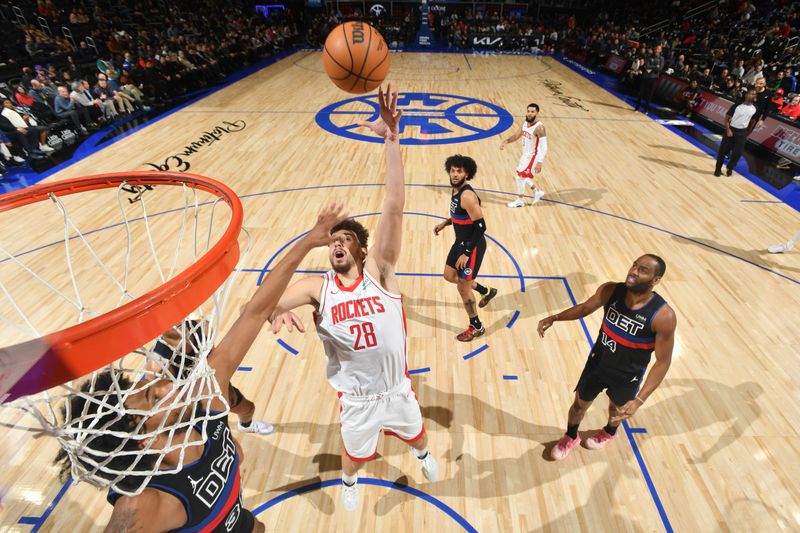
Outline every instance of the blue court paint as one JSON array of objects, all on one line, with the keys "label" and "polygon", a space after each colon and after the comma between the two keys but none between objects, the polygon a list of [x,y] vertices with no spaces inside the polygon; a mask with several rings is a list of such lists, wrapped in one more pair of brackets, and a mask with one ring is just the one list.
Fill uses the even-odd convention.
[{"label": "blue court paint", "polygon": [[[616,90],[618,80],[613,77],[586,67],[573,60],[564,57],[558,54],[552,56],[563,65],[585,78],[591,81],[604,90],[615,96],[624,102],[630,104],[631,100],[635,101],[634,97],[627,95]],[[751,182],[795,209],[800,211],[800,197],[791,184],[779,190],[773,187],[748,171],[746,160],[742,159],[737,165],[735,170]],[[660,124],[713,158],[709,168],[709,179],[718,179],[712,177],[713,165],[717,156],[717,152],[695,139],[691,137],[673,125],[665,124]],[[699,131],[705,133],[714,133],[696,123],[694,127]],[[647,113],[646,116],[657,122],[659,118]]]},{"label": "blue court paint", "polygon": [[[277,257],[288,247],[308,233],[308,230],[290,240],[278,249],[266,262],[257,281],[257,286],[263,282],[264,277]],[[521,267],[514,257],[505,246],[488,234],[484,234],[487,239],[491,241],[507,254],[518,274],[515,276],[520,282],[520,288],[521,292],[525,292],[525,278],[522,273]],[[447,218],[426,213],[410,212],[404,212],[404,215],[419,216],[433,218],[439,220],[444,220]],[[357,218],[380,215],[380,213],[365,213],[352,216],[352,218]],[[414,273],[407,273],[406,275],[414,276]],[[484,277],[479,274],[478,278]]]},{"label": "blue court paint", "polygon": [[[745,262],[798,285],[800,285],[800,281],[769,268],[727,251],[666,229],[611,213],[579,205],[544,198],[541,201],[562,205],[625,221],[676,237],[699,245],[714,251]],[[372,183],[370,184],[348,184],[312,186],[261,192],[242,195],[241,199],[250,198],[288,192],[317,189],[325,189],[345,187],[364,187],[368,186],[383,187],[384,183]],[[517,262],[510,252],[491,236],[485,235],[508,254],[518,273],[517,277],[521,284],[521,291],[525,292],[524,279],[562,279],[558,276],[544,276],[538,277],[524,276]],[[276,252],[262,270],[257,284],[260,285],[272,261],[286,248],[305,234],[296,237]],[[63,241],[56,241],[19,253],[14,257],[19,257],[60,243]],[[488,189],[474,188],[479,191],[511,196],[516,196],[516,193]],[[85,232],[86,235],[123,225],[121,222]],[[405,184],[409,187],[448,187],[435,184]],[[152,214],[147,216],[153,217],[181,210],[175,209]],[[427,214],[420,214],[432,218],[445,219],[443,217]],[[141,217],[128,221],[133,222],[140,221]],[[0,263],[8,260],[3,258]],[[78,238],[74,236],[69,239]],[[482,275],[478,277],[489,277]]]},{"label": "blue court paint", "polygon": [[72,480],[70,477],[64,484],[55,497],[45,510],[43,514],[39,517],[27,516],[21,517],[17,523],[28,525],[32,525],[35,526],[31,529],[31,533],[37,533],[52,512],[55,506],[57,505],[68,489],[72,484]]},{"label": "blue court paint", "polygon": [[237,368],[238,371],[245,372],[251,372],[253,369],[253,367],[245,366],[241,366]]},{"label": "blue court paint", "polygon": [[514,324],[518,318],[520,314],[520,310],[516,310],[513,315],[509,322],[507,323],[506,327],[510,329]]},{"label": "blue court paint", "polygon": [[[745,262],[796,284],[800,285],[800,280],[791,277],[732,253],[720,248],[654,225],[596,209],[566,202],[544,198],[540,201],[570,207],[601,215],[610,217],[637,225],[694,243],[714,251]],[[381,182],[370,184],[351,184],[312,186],[248,194],[241,197],[242,198],[303,190],[336,188],[343,187],[384,186]],[[477,191],[517,197],[517,193],[484,188],[472,187]],[[446,185],[415,183],[407,183],[405,187],[450,188]],[[495,240],[487,235],[490,239],[508,254],[517,268],[521,280],[527,279],[522,274],[515,260],[508,251]],[[445,219],[434,215],[427,214],[423,215],[434,218]],[[532,198],[529,194],[525,197]],[[522,291],[524,293],[524,284]]]},{"label": "blue court paint", "polygon": [[432,370],[428,366],[423,368],[408,370],[408,374],[412,375],[431,372],[429,371]]},{"label": "blue court paint", "polygon": [[463,360],[467,360],[485,351],[489,348],[489,344],[484,344],[484,345],[477,349],[463,356]]},{"label": "blue court paint", "polygon": [[277,343],[286,350],[290,352],[293,355],[298,355],[299,351],[294,348],[281,339],[277,339]]},{"label": "blue court paint", "polygon": [[[664,508],[646,465],[634,437],[634,433],[644,433],[647,431],[643,428],[631,428],[626,420],[623,420],[622,424],[633,452],[660,516],[666,531],[672,533],[673,530]],[[577,304],[568,281],[564,276],[563,281],[573,306]],[[590,347],[593,347],[593,342],[585,323],[581,318],[580,321]]]},{"label": "blue court paint", "polygon": [[[380,479],[360,477],[358,481],[359,485],[370,485],[384,487],[409,494],[435,506],[451,518],[466,531],[473,533],[478,532],[467,520],[446,504],[433,496],[415,488],[393,482]],[[312,483],[279,495],[260,505],[252,511],[255,516],[290,498],[313,491],[341,484],[341,479],[331,479]]]},{"label": "blue court paint", "polygon": [[[400,120],[399,129],[401,136],[408,127],[419,128],[413,137],[401,138],[400,143],[404,145],[428,145],[451,144],[475,141],[492,137],[500,134],[512,126],[514,121],[513,117],[508,111],[493,103],[462,96],[436,93],[401,92],[397,102],[398,108],[404,113]],[[319,111],[315,117],[315,121],[320,128],[332,134],[363,142],[382,143],[382,139],[366,132],[356,132],[354,122],[365,118],[363,108],[365,104],[373,109],[367,120],[376,120],[379,115],[379,105],[375,93],[351,98],[332,103]],[[496,118],[496,122],[487,129],[475,125],[461,119],[475,116]],[[331,115],[346,115],[351,113],[355,117],[344,126],[335,125],[331,119]],[[490,109],[492,113],[486,113],[483,109]],[[452,134],[446,137],[440,135]]]},{"label": "blue court paint", "polygon": [[516,375],[504,375],[502,376],[504,380],[514,381],[518,380],[518,376]]}]

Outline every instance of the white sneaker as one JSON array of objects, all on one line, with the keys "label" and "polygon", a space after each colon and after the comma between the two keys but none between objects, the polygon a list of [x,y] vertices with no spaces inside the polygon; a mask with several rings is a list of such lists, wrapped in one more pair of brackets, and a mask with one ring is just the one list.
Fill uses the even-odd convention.
[{"label": "white sneaker", "polygon": [[342,483],[342,500],[345,510],[349,512],[355,511],[358,507],[360,496],[358,488],[358,484],[357,482],[351,486],[348,486]]},{"label": "white sneaker", "polygon": [[535,189],[534,190],[533,199],[531,205],[536,204],[544,195],[545,194],[543,190],[537,188]]},{"label": "white sneaker", "polygon": [[270,434],[274,432],[274,426],[268,422],[257,420],[252,420],[250,424],[246,427],[241,424],[241,421],[238,422],[238,429],[240,432],[253,433],[262,435],[266,435]]},{"label": "white sneaker", "polygon": [[40,151],[47,153],[54,152],[55,150],[47,145],[45,144],[40,144],[39,147]]},{"label": "white sneaker", "polygon": [[768,248],[768,252],[772,254],[776,254],[786,252],[789,248],[789,247],[787,243],[782,243],[777,245],[771,246]]},{"label": "white sneaker", "polygon": [[25,159],[15,155],[13,155],[12,158],[13,161],[17,163],[25,163]]},{"label": "white sneaker", "polygon": [[523,199],[519,198],[514,201],[507,203],[507,206],[511,208],[523,207],[524,203]]},{"label": "white sneaker", "polygon": [[[423,474],[427,481],[434,482],[438,480],[438,464],[430,451],[429,451],[424,459],[417,458],[421,467]],[[416,456],[416,452],[412,449],[412,453]]]}]

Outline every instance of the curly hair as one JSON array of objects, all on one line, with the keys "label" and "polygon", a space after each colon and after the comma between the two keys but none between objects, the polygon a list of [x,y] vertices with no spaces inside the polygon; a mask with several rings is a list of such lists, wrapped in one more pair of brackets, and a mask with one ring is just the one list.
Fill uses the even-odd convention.
[{"label": "curly hair", "polygon": [[[112,370],[97,374],[93,379],[88,380],[81,386],[81,393],[69,398],[69,418],[66,404],[62,406],[61,414],[66,426],[79,430],[88,429],[103,429],[81,443],[83,448],[75,457],[83,468],[109,481],[116,479],[119,475],[105,470],[121,471],[153,471],[156,459],[150,454],[123,453],[137,451],[139,448],[137,439],[116,436],[112,432],[135,434],[137,422],[134,416],[119,409],[124,397],[114,391],[131,389],[131,382],[122,375],[112,376]],[[53,462],[60,468],[59,476],[64,481],[71,476],[71,459],[67,451],[61,448]],[[123,479],[116,484],[126,489],[134,489],[139,486],[134,479]],[[95,462],[104,463],[105,468],[98,468],[83,457],[90,458]]]},{"label": "curly hair", "polygon": [[465,170],[467,174],[466,180],[469,181],[475,177],[478,169],[475,160],[470,157],[458,154],[447,157],[445,164],[445,170],[449,173],[451,168],[454,167],[461,168]]}]

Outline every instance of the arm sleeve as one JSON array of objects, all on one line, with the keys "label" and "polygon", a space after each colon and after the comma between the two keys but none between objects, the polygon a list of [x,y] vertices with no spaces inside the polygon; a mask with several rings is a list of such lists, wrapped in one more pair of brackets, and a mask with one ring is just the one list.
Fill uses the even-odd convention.
[{"label": "arm sleeve", "polygon": [[542,163],[544,160],[548,150],[548,143],[546,135],[539,138],[539,145],[536,158],[536,163]]},{"label": "arm sleeve", "polygon": [[464,255],[471,255],[472,251],[486,231],[486,227],[485,220],[483,218],[473,221],[473,231],[469,240],[462,241],[462,251]]}]

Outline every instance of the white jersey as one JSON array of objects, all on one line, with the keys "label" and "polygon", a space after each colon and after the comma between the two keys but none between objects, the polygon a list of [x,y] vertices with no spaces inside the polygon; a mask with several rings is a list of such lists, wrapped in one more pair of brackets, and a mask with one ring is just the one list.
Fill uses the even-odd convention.
[{"label": "white jersey", "polygon": [[539,120],[529,126],[528,122],[524,120],[522,127],[522,132],[523,148],[522,153],[523,157],[528,156],[536,156],[539,144],[539,139],[535,134],[535,130],[542,124]]},{"label": "white jersey", "polygon": [[325,274],[319,300],[320,305],[315,317],[317,329],[327,357],[327,379],[338,392],[355,396],[367,396],[385,393],[410,381],[407,375],[407,338],[405,318],[400,295],[390,294],[364,269],[362,276],[350,287],[344,287],[335,272],[331,270]]},{"label": "white jersey", "polygon": [[535,135],[535,131],[542,123],[538,121],[531,125],[524,121],[522,127],[522,132],[523,148],[521,157],[516,169],[519,177],[532,177],[531,170],[537,157],[540,139]]}]

